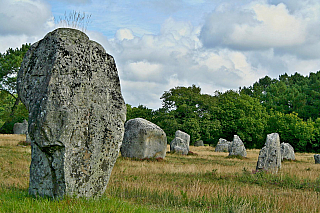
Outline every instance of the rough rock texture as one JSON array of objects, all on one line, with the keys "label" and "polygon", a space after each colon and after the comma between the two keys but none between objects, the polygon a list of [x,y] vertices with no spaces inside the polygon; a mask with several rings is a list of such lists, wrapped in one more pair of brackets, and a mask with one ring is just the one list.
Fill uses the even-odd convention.
[{"label": "rough rock texture", "polygon": [[320,154],[316,154],[314,155],[315,163],[316,164],[320,164]]},{"label": "rough rock texture", "polygon": [[16,134],[27,134],[28,132],[28,123],[25,119],[23,122],[24,123],[15,123],[13,129],[13,133]]},{"label": "rough rock texture", "polygon": [[186,133],[179,130],[177,130],[175,134],[175,137],[170,144],[170,152],[173,152],[187,155],[189,151],[190,138],[190,135]]},{"label": "rough rock texture", "polygon": [[283,161],[284,159],[289,160],[295,160],[295,156],[294,149],[289,143],[282,143],[280,144],[281,156],[281,160]]},{"label": "rough rock texture", "polygon": [[215,152],[228,152],[229,150],[230,145],[231,147],[232,142],[225,140],[227,139],[220,138],[215,148]]},{"label": "rough rock texture", "polygon": [[141,118],[137,118],[129,120],[125,124],[125,129],[124,138],[120,149],[122,156],[126,157],[143,159],[144,158],[157,158],[159,157],[164,158],[166,154],[167,138],[165,132],[159,127],[151,122]]},{"label": "rough rock texture", "polygon": [[195,146],[204,146],[204,144],[202,140],[198,140],[200,141],[196,141],[194,145]]},{"label": "rough rock texture", "polygon": [[34,195],[57,197],[61,197],[66,194],[71,196],[82,197],[98,196],[104,193],[113,167],[119,152],[123,137],[126,112],[125,104],[121,93],[119,77],[113,57],[107,54],[101,45],[89,39],[86,34],[74,29],[61,28],[49,33],[41,40],[31,46],[24,59],[18,74],[17,87],[18,93],[29,112],[29,132],[31,139],[32,159],[30,167],[30,177],[29,194]]},{"label": "rough rock texture", "polygon": [[280,142],[280,138],[278,133],[267,134],[267,140],[266,138],[265,146],[260,150],[257,164],[256,169],[257,170],[267,170],[272,172],[275,173],[281,168],[281,159]]},{"label": "rough rock texture", "polygon": [[242,141],[238,135],[234,135],[233,141],[232,142],[230,146],[229,147],[229,156],[236,155],[243,156],[241,157],[246,157],[247,155],[247,153],[244,145]]}]

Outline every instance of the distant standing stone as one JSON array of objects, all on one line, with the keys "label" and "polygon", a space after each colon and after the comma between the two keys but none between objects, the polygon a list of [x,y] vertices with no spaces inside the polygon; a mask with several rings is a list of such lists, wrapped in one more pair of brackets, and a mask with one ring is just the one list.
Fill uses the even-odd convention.
[{"label": "distant standing stone", "polygon": [[247,153],[244,145],[242,141],[238,135],[234,135],[233,141],[232,142],[230,146],[229,147],[229,156],[236,155],[243,156],[241,157],[246,157],[247,155]]},{"label": "distant standing stone", "polygon": [[13,133],[16,134],[27,134],[28,132],[28,121],[24,120],[23,123],[15,123],[13,129]]},{"label": "distant standing stone", "polygon": [[215,148],[215,152],[228,152],[229,150],[230,145],[231,147],[232,142],[225,140],[227,139],[220,138]]},{"label": "distant standing stone", "polygon": [[284,159],[289,160],[295,160],[295,156],[294,149],[289,143],[284,143],[284,142],[280,144],[281,154],[281,160],[283,161]]},{"label": "distant standing stone", "polygon": [[194,145],[195,146],[204,146],[204,144],[202,140],[198,140],[200,141],[196,141]]},{"label": "distant standing stone", "polygon": [[19,96],[29,111],[29,132],[31,140],[32,158],[30,168],[30,176],[29,193],[33,195],[48,196],[56,198],[66,195],[80,197],[89,197],[102,195],[105,191],[123,139],[126,108],[121,92],[117,69],[113,57],[105,52],[104,48],[99,44],[90,40],[87,35],[78,30],[66,28],[60,28],[49,33],[41,40],[32,45],[24,57],[17,79],[17,88]]},{"label": "distant standing stone", "polygon": [[186,133],[179,130],[177,130],[175,134],[175,137],[170,144],[170,152],[173,152],[186,155],[187,153],[188,155],[189,149],[190,139],[190,135]]},{"label": "distant standing stone", "polygon": [[272,172],[275,173],[281,168],[281,159],[280,142],[280,138],[278,133],[267,134],[267,140],[266,138],[265,146],[260,150],[257,164],[256,169],[257,170],[267,170]]},{"label": "distant standing stone", "polygon": [[315,163],[316,164],[320,164],[320,154],[316,154],[314,155]]},{"label": "distant standing stone", "polygon": [[142,159],[147,158],[165,158],[166,152],[167,142],[167,138],[165,133],[160,127],[153,123],[142,118],[136,118],[130,120],[125,123],[125,130],[123,142],[120,150],[123,157],[138,158]]}]

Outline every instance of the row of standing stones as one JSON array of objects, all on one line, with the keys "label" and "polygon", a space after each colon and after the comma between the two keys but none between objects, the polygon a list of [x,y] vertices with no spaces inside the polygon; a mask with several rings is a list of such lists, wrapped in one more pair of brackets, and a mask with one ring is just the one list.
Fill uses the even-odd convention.
[{"label": "row of standing stones", "polygon": [[[24,122],[21,126],[28,126],[28,130],[22,130],[18,123],[14,128],[18,134],[27,134],[31,143],[31,156],[29,194],[36,196],[45,196],[60,198],[66,195],[80,197],[90,197],[99,196],[104,193],[112,171],[120,150],[124,157],[139,158],[164,158],[166,153],[167,138],[165,132],[155,124],[140,118],[130,120],[125,123],[126,117],[126,107],[121,93],[120,82],[116,66],[113,57],[105,52],[101,45],[89,39],[87,35],[80,31],[68,28],[60,28],[49,33],[41,40],[31,46],[24,58],[17,76],[17,89],[19,96],[29,111],[28,123]],[[189,153],[190,138],[188,134],[178,130],[170,146],[170,151],[185,154]],[[281,152],[272,145],[268,146],[266,141],[265,155],[260,154],[257,168],[265,167],[274,161],[281,163],[277,154]],[[237,155],[246,156],[246,150],[240,138],[237,135],[228,147],[229,155]],[[197,145],[203,145],[203,141],[198,141]],[[270,161],[269,155],[273,157]]]}]

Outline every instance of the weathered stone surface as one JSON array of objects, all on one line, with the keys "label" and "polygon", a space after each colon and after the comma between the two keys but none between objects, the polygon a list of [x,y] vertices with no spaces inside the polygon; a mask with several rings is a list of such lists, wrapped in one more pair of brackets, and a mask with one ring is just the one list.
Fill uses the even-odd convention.
[{"label": "weathered stone surface", "polygon": [[173,152],[187,155],[189,151],[190,138],[190,135],[186,133],[179,130],[177,130],[175,134],[175,137],[170,144],[170,152]]},{"label": "weathered stone surface", "polygon": [[196,141],[194,145],[195,146],[204,146],[204,144],[202,140],[198,140],[200,141]]},{"label": "weathered stone surface", "polygon": [[16,134],[27,134],[28,132],[28,123],[25,119],[23,122],[24,123],[15,123],[13,129],[13,133]]},{"label": "weathered stone surface", "polygon": [[229,147],[229,156],[236,155],[243,156],[241,157],[246,157],[247,155],[247,153],[244,145],[242,141],[238,135],[234,135],[233,141],[232,142],[230,146]]},{"label": "weathered stone surface", "polygon": [[180,154],[187,155],[189,151],[189,147],[187,146],[186,141],[181,138],[177,137],[173,139],[170,145],[170,152],[172,152]]},{"label": "weathered stone surface", "polygon": [[16,134],[25,134],[26,136],[26,142],[30,143],[31,141],[30,137],[28,133],[28,121],[24,120],[23,123],[15,123],[13,129],[13,133]]},{"label": "weathered stone surface", "polygon": [[316,154],[314,155],[315,163],[316,164],[320,164],[320,154]]},{"label": "weathered stone surface", "polygon": [[232,142],[225,140],[227,139],[220,138],[215,148],[215,152],[228,152],[229,150],[230,145],[231,147]]},{"label": "weathered stone surface", "polygon": [[267,140],[266,138],[265,146],[260,150],[257,164],[256,169],[257,170],[267,170],[272,172],[275,173],[281,168],[281,159],[280,142],[280,138],[278,133],[267,134]]},{"label": "weathered stone surface", "polygon": [[167,140],[166,134],[160,127],[153,123],[144,119],[140,118],[136,118],[130,120],[125,123],[125,129],[124,138],[120,149],[122,156],[126,157],[143,159],[144,158],[157,158],[159,157],[164,158],[166,154]]},{"label": "weathered stone surface", "polygon": [[295,160],[295,156],[294,149],[289,143],[284,143],[284,142],[280,144],[281,156],[281,160],[283,161],[284,159],[289,160]]},{"label": "weathered stone surface", "polygon": [[190,135],[182,131],[178,130],[175,132],[175,138],[180,138],[184,140],[186,143],[189,151],[190,141]]},{"label": "weathered stone surface", "polygon": [[101,45],[89,39],[86,34],[74,29],[61,28],[49,33],[41,40],[32,45],[25,56],[18,75],[17,86],[18,94],[29,111],[29,134],[31,139],[32,159],[30,167],[30,175],[29,194],[34,195],[57,197],[61,197],[66,194],[71,196],[84,197],[99,196],[105,191],[112,169],[117,158],[123,137],[126,112],[125,104],[121,93],[119,77],[113,57],[106,53]]}]

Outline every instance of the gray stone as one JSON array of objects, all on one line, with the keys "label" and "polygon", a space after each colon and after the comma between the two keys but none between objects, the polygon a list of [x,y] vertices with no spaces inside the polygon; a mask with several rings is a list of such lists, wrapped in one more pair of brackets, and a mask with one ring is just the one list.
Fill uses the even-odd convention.
[{"label": "gray stone", "polygon": [[170,152],[186,155],[187,155],[189,151],[189,147],[187,146],[186,141],[181,138],[177,137],[173,139],[170,145]]},{"label": "gray stone", "polygon": [[314,155],[315,163],[316,164],[320,164],[320,154],[316,154]]},{"label": "gray stone", "polygon": [[126,107],[121,93],[119,77],[113,57],[105,52],[101,45],[89,39],[87,35],[80,31],[66,28],[61,28],[48,33],[43,39],[32,45],[24,57],[17,79],[17,88],[19,96],[29,111],[29,133],[31,141],[32,158],[30,168],[30,176],[29,193],[33,195],[48,196],[57,198],[66,195],[80,197],[87,197],[98,196],[104,193],[113,167],[118,156],[124,133],[124,123],[126,115]]},{"label": "gray stone", "polygon": [[280,144],[281,154],[281,160],[283,161],[284,159],[289,160],[295,160],[295,156],[294,149],[289,143],[284,143],[284,142]]},{"label": "gray stone", "polygon": [[28,132],[28,123],[25,119],[23,122],[24,123],[15,123],[13,129],[13,133],[16,134],[27,134]]},{"label": "gray stone", "polygon": [[123,157],[138,158],[142,159],[147,158],[165,158],[166,152],[167,142],[167,138],[165,133],[160,127],[153,123],[144,119],[140,118],[136,118],[130,120],[125,123],[125,130],[124,137],[120,151]]},{"label": "gray stone", "polygon": [[228,152],[229,150],[230,145],[231,147],[232,142],[225,140],[227,139],[220,138],[215,148],[215,152]]},{"label": "gray stone", "polygon": [[15,123],[13,129],[13,133],[16,134],[25,134],[26,136],[26,142],[31,143],[31,141],[30,137],[28,133],[28,121],[24,120],[23,123]]},{"label": "gray stone", "polygon": [[238,155],[244,157],[248,156],[247,155],[247,153],[244,145],[242,141],[238,135],[234,135],[233,141],[232,142],[230,146],[229,147],[229,156]]},{"label": "gray stone", "polygon": [[170,144],[170,152],[173,152],[186,155],[189,151],[190,137],[191,136],[186,133],[179,130],[177,130],[175,134],[175,137]]},{"label": "gray stone", "polygon": [[184,140],[186,143],[189,151],[190,141],[190,135],[182,131],[178,130],[175,132],[175,138],[180,138]]},{"label": "gray stone", "polygon": [[204,146],[204,144],[202,140],[198,140],[200,141],[196,141],[194,145],[195,146]]},{"label": "gray stone", "polygon": [[256,169],[257,170],[266,170],[275,173],[281,168],[281,159],[280,142],[280,138],[278,133],[267,134],[267,140],[266,138],[265,146],[260,150],[257,164]]}]

